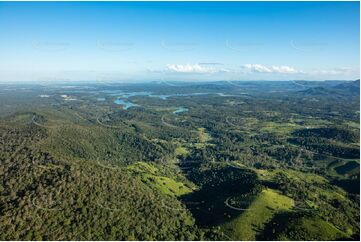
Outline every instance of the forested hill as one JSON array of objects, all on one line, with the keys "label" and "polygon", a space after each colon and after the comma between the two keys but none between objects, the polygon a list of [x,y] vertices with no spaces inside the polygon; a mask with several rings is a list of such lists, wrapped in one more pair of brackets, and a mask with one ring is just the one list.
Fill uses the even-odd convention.
[{"label": "forested hill", "polygon": [[308,89],[301,91],[302,94],[307,95],[332,95],[341,96],[345,97],[360,96],[360,80],[355,80],[357,81],[352,81],[340,83],[341,84],[326,86],[328,85],[322,85],[314,87],[311,87]]}]

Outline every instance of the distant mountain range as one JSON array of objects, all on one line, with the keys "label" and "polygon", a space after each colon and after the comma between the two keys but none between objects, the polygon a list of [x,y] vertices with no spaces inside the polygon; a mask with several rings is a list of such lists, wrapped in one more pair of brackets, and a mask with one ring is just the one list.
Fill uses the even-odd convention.
[{"label": "distant mountain range", "polygon": [[355,95],[359,96],[360,94],[360,80],[354,80],[356,81],[345,82],[341,82],[341,83],[337,82],[332,84],[329,84],[332,82],[325,83],[321,86],[311,87],[305,90],[299,92],[305,95],[328,95],[332,94],[338,96],[346,96],[350,95],[355,96]]}]

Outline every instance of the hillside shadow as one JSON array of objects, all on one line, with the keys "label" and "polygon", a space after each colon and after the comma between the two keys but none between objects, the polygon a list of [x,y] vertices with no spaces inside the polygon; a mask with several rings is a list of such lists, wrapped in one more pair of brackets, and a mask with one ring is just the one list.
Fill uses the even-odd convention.
[{"label": "hillside shadow", "polygon": [[[195,219],[198,226],[203,227],[210,227],[217,226],[232,220],[247,210],[252,201],[248,201],[250,204],[243,204],[242,209],[235,209],[230,206],[227,206],[226,202],[228,198],[240,196],[249,193],[254,189],[256,182],[256,176],[249,173],[244,173],[245,171],[237,168],[227,167],[223,169],[214,171],[215,170],[209,171],[216,174],[206,174],[208,171],[202,171],[195,169],[187,174],[187,177],[201,187],[200,189],[192,193],[182,196],[181,200],[192,214]],[[194,179],[194,177],[200,177],[207,181],[202,185],[200,180]]]}]

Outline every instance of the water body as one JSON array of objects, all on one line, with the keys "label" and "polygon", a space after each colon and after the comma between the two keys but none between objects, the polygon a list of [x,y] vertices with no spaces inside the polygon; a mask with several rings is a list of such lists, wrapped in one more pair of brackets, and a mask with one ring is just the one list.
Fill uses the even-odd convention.
[{"label": "water body", "polygon": [[124,98],[127,98],[137,96],[144,96],[158,98],[165,100],[169,98],[170,97],[180,97],[195,96],[204,95],[215,94],[213,93],[191,93],[173,94],[153,94],[150,92],[145,91],[137,92],[130,92],[126,93],[126,92],[106,90],[101,92],[111,93],[108,95],[113,96],[120,96]]},{"label": "water body", "polygon": [[[169,98],[170,97],[186,97],[191,96],[208,95],[213,94],[221,96],[227,96],[226,94],[222,93],[192,93],[170,94],[153,94],[150,92],[145,91],[135,92],[122,92],[118,90],[106,90],[102,92],[104,92],[111,93],[108,95],[113,96],[117,96],[121,97],[114,101],[114,103],[121,105],[123,105],[123,109],[127,110],[129,108],[135,106],[141,106],[132,102],[125,100],[131,97],[138,96],[144,96],[158,98],[165,100]],[[189,109],[182,107],[179,108],[172,113],[176,114],[189,111],[187,110]]]},{"label": "water body", "polygon": [[157,97],[162,99],[165,100],[170,97],[181,97],[196,96],[205,95],[214,94],[212,93],[184,93],[180,94],[176,94],[162,95],[149,95],[149,97]]},{"label": "water body", "polygon": [[130,108],[130,107],[139,106],[139,105],[122,99],[118,99],[114,101],[115,104],[122,105],[124,110],[126,110]]},{"label": "water body", "polygon": [[165,100],[170,97],[186,97],[193,96],[210,95],[217,95],[223,97],[237,96],[239,95],[235,95],[220,93],[181,93],[183,94],[178,94],[160,95],[156,95],[152,94],[148,96],[151,97],[157,97],[162,99]]},{"label": "water body", "polygon": [[105,98],[97,98],[97,101],[105,101]]},{"label": "water body", "polygon": [[152,94],[148,96],[150,97],[154,97],[159,98],[163,100],[165,100],[171,96],[172,95],[155,95]]},{"label": "water body", "polygon": [[219,96],[224,97],[230,97],[239,96],[237,95],[230,94],[220,93],[215,93]]},{"label": "water body", "polygon": [[150,96],[151,94],[151,92],[142,91],[138,92],[128,92],[128,93],[117,90],[119,91],[117,91],[105,90],[107,91],[102,91],[104,92],[111,93],[108,95],[113,96],[120,96],[124,98],[127,98],[137,96]]},{"label": "water body", "polygon": [[177,110],[173,111],[173,114],[177,114],[189,111],[189,109],[187,108],[181,107],[180,106]]}]

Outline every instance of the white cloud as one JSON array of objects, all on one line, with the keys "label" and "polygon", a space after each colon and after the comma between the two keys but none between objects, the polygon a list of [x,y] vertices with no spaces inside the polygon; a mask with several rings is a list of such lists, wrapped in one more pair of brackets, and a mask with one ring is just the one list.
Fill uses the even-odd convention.
[{"label": "white cloud", "polygon": [[299,73],[299,71],[292,67],[286,66],[272,66],[272,68],[273,72],[280,73],[288,74]]},{"label": "white cloud", "polygon": [[272,71],[272,70],[265,66],[258,64],[244,64],[246,65],[241,66],[245,69],[252,72],[265,73],[271,73]]},{"label": "white cloud", "polygon": [[259,64],[246,64],[241,67],[247,72],[264,73],[272,73],[291,74],[299,73],[301,72],[292,67],[288,66],[273,66],[269,67]]},{"label": "white cloud", "polygon": [[228,72],[228,70],[224,69],[219,69],[203,65],[197,64],[187,64],[183,65],[179,64],[168,64],[167,66],[167,70],[172,72],[181,73],[186,73],[203,74],[207,74],[221,72]]}]

